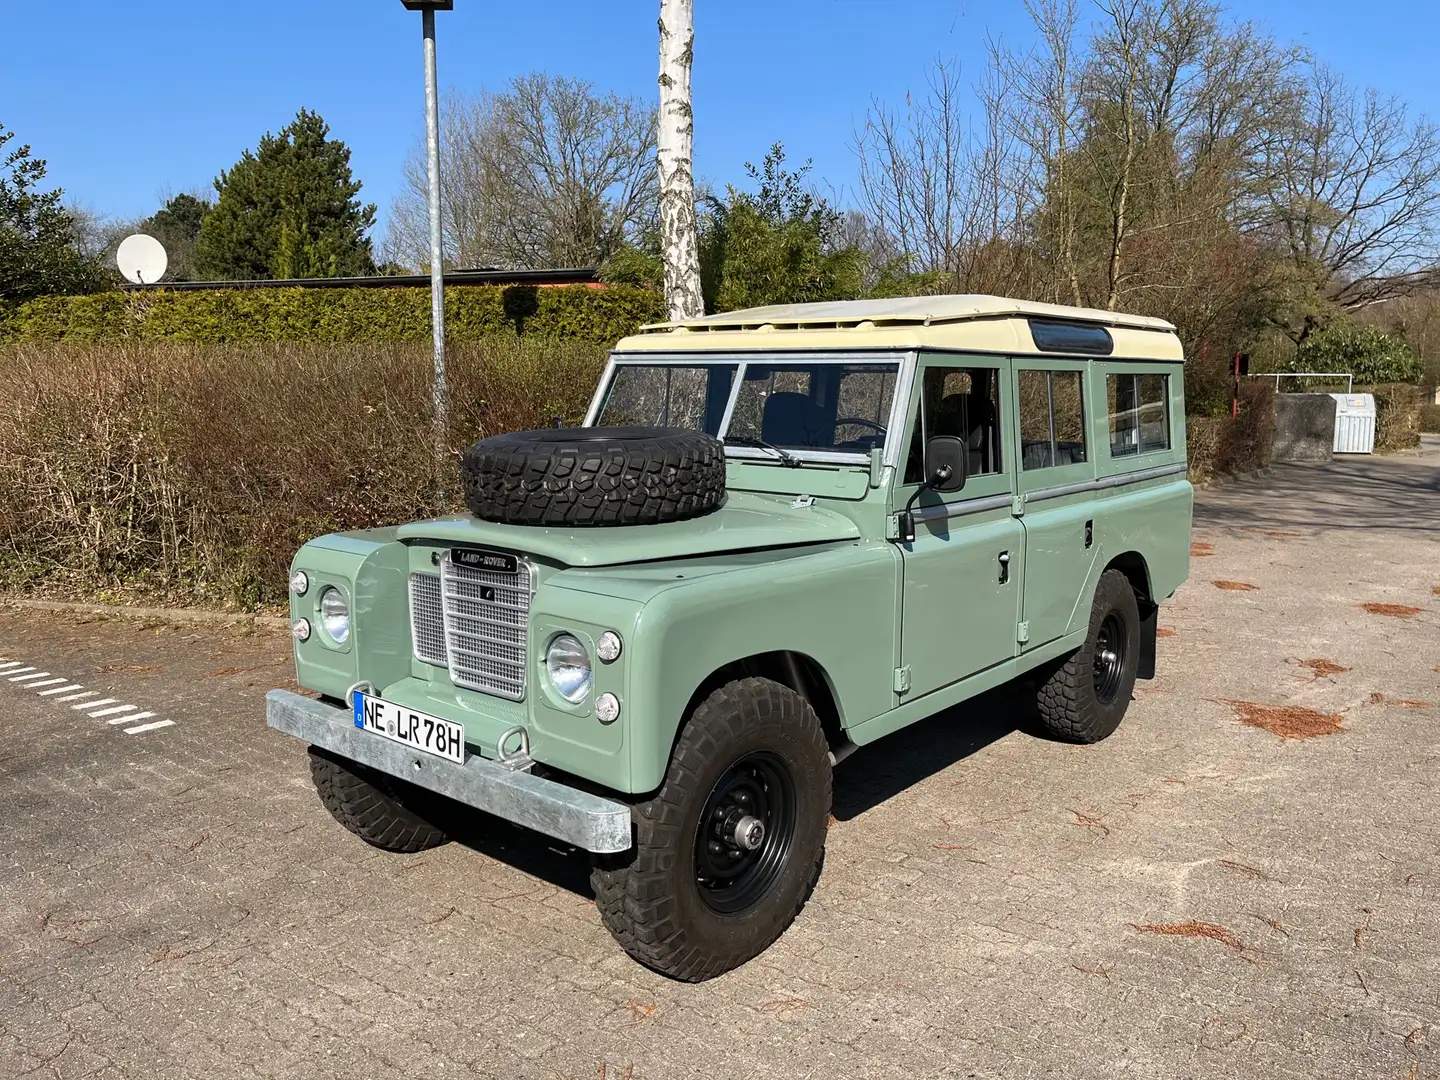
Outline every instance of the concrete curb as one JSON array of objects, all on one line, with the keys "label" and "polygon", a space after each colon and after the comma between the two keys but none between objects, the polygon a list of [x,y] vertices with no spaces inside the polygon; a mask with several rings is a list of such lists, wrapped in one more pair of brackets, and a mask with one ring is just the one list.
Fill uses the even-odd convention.
[{"label": "concrete curb", "polygon": [[287,631],[290,621],[282,617],[247,614],[230,614],[197,609],[148,608],[77,602],[0,597],[0,608],[5,608],[58,613],[99,615],[159,621],[175,625],[208,625],[249,626],[257,629]]},{"label": "concrete curb", "polygon": [[1273,468],[1268,467],[1245,473],[1217,474],[1195,486],[1202,490],[1221,487],[1243,481],[1268,478],[1273,475]]}]

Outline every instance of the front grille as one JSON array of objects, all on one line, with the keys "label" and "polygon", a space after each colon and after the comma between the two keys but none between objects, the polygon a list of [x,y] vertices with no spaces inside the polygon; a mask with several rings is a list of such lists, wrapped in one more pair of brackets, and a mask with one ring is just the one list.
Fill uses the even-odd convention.
[{"label": "front grille", "polygon": [[514,574],[463,566],[452,562],[447,552],[441,559],[441,574],[417,573],[411,575],[412,640],[415,656],[425,662],[447,666],[454,684],[512,700],[523,700],[526,686],[526,645],[532,588],[530,567],[521,560]]},{"label": "front grille", "polygon": [[417,658],[428,664],[446,666],[448,662],[445,641],[440,575],[427,573],[413,573],[410,577],[411,628],[414,653]]}]

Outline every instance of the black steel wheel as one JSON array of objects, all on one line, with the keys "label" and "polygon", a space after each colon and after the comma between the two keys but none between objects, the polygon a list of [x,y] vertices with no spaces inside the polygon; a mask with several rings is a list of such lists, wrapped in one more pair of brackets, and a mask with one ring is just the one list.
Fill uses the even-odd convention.
[{"label": "black steel wheel", "polygon": [[785,762],[772,753],[752,753],[733,765],[715,786],[700,817],[694,842],[696,879],[702,900],[715,912],[734,915],[753,906],[768,892],[784,865],[795,836],[796,804],[793,779]]},{"label": "black steel wheel", "polygon": [[736,968],[769,947],[793,921],[809,897],[821,870],[831,797],[829,749],[818,716],[800,693],[764,678],[742,678],[719,688],[697,706],[680,732],[660,791],[635,807],[635,846],[621,858],[598,858],[591,879],[602,920],[621,946],[636,960],[672,978],[700,982]]},{"label": "black steel wheel", "polygon": [[1115,732],[1127,711],[1139,668],[1140,624],[1137,598],[1128,578],[1117,570],[1106,570],[1100,577],[1092,604],[1088,638],[1082,647],[1041,672],[1035,705],[1047,733],[1070,742],[1095,743]]},{"label": "black steel wheel", "polygon": [[1093,679],[1096,698],[1102,703],[1109,704],[1113,702],[1124,680],[1125,660],[1129,653],[1127,628],[1119,613],[1112,610],[1106,614],[1096,634],[1093,649]]}]

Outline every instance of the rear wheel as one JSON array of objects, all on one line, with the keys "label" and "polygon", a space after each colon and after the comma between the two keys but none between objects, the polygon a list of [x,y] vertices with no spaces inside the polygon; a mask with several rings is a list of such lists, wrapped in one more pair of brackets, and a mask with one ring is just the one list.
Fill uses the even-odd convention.
[{"label": "rear wheel", "polygon": [[341,825],[373,846],[396,853],[415,853],[447,842],[447,834],[430,822],[441,798],[416,786],[312,746],[309,750],[312,778],[321,801]]},{"label": "rear wheel", "polygon": [[1095,743],[1113,733],[1121,723],[1130,701],[1139,666],[1141,631],[1137,600],[1129,581],[1120,571],[1107,570],[1101,576],[1092,605],[1089,635],[1083,647],[1050,668],[1041,681],[1037,693],[1037,708],[1047,733],[1070,742]]},{"label": "rear wheel", "polygon": [[725,973],[759,954],[779,937],[802,909],[819,875],[830,806],[831,778],[828,748],[818,717],[801,695],[769,679],[747,678],[723,686],[696,708],[680,736],[662,787],[654,797],[637,807],[636,845],[623,864],[598,863],[591,877],[602,920],[622,947],[639,962],[674,978],[697,982]]}]

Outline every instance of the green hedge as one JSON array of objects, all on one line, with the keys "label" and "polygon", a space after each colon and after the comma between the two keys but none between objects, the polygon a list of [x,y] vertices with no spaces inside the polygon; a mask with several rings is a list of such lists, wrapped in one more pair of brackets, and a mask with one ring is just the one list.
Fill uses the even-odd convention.
[{"label": "green hedge", "polygon": [[[426,342],[430,337],[430,292],[425,288],[357,289],[258,288],[185,291],[104,292],[92,295],[45,297],[0,312],[0,341],[105,341],[123,338],[203,343],[322,342]],[[538,338],[564,338],[611,344],[646,323],[664,320],[663,300],[657,293],[633,287],[462,286],[446,289],[447,339],[470,342],[509,333]]]}]

